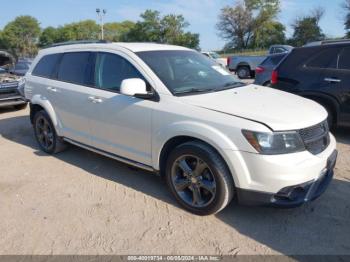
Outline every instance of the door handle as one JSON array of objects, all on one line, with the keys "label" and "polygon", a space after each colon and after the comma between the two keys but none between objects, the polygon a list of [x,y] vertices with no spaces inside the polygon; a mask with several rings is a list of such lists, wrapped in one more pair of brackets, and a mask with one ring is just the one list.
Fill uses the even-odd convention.
[{"label": "door handle", "polygon": [[340,79],[334,78],[325,78],[324,81],[332,83],[339,83],[342,81]]},{"label": "door handle", "polygon": [[92,96],[89,96],[88,99],[90,102],[95,103],[101,103],[104,101],[100,98]]},{"label": "door handle", "polygon": [[52,87],[47,87],[47,90],[53,92],[57,92],[57,89]]}]

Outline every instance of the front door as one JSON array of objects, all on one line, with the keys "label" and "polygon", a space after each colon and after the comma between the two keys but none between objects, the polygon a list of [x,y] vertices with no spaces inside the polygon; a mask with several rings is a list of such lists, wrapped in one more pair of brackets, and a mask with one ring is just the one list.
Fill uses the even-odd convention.
[{"label": "front door", "polygon": [[95,89],[90,89],[90,95],[93,99],[92,103],[95,107],[95,112],[90,116],[92,145],[101,150],[132,160],[148,165],[152,164],[151,149],[152,110],[156,102],[137,98],[120,94],[119,91],[122,80],[130,78],[140,78],[144,79],[140,72],[128,61],[124,58],[116,54],[108,53],[98,53],[97,56],[95,70]]}]

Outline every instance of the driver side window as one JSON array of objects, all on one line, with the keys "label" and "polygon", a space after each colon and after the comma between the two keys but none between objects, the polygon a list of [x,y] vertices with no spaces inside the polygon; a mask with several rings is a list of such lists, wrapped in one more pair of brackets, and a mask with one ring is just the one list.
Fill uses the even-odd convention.
[{"label": "driver side window", "polygon": [[96,87],[103,89],[111,90],[119,93],[121,84],[124,79],[135,78],[140,78],[145,80],[139,71],[128,61],[122,57],[118,55],[109,53],[98,53],[96,60],[95,73],[95,77]]}]

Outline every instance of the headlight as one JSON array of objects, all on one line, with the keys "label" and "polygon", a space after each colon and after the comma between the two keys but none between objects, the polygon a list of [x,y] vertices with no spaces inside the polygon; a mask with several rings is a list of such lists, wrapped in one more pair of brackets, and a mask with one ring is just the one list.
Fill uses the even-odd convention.
[{"label": "headlight", "polygon": [[23,77],[19,79],[18,84],[18,90],[20,94],[24,97],[25,97],[24,88],[25,90],[25,78]]},{"label": "headlight", "polygon": [[303,151],[305,150],[304,144],[299,134],[295,131],[287,132],[265,133],[245,130],[241,130],[243,134],[248,141],[259,153],[268,155],[272,155],[292,153]]}]

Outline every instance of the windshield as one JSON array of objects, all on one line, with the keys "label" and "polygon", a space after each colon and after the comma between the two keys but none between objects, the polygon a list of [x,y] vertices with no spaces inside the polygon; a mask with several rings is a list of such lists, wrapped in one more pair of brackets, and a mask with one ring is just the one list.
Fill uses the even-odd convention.
[{"label": "windshield", "polygon": [[225,69],[210,59],[195,51],[184,51],[180,50],[170,51],[165,51],[152,51],[138,52],[137,54],[154,72],[173,94],[179,94],[218,91],[244,85],[243,83],[239,82],[237,78],[232,75]]},{"label": "windshield", "polygon": [[216,59],[220,58],[220,55],[214,52],[212,52],[209,54],[213,57],[212,58]]}]

